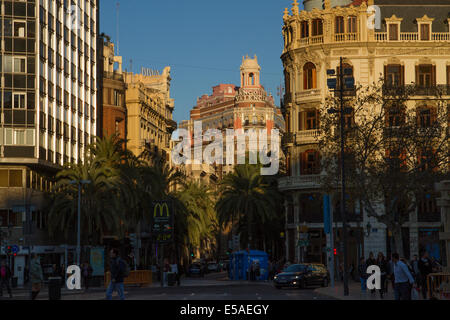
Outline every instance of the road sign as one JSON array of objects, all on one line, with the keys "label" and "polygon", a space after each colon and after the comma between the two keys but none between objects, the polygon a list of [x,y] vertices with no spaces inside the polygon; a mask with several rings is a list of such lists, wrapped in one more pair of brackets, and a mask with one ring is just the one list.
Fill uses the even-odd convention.
[{"label": "road sign", "polygon": [[15,245],[13,245],[12,248],[12,252],[14,253],[18,253],[20,250],[19,246]]},{"label": "road sign", "polygon": [[157,243],[170,243],[173,241],[174,219],[173,213],[172,202],[170,201],[160,201],[153,203],[152,220],[152,233],[156,239]]}]

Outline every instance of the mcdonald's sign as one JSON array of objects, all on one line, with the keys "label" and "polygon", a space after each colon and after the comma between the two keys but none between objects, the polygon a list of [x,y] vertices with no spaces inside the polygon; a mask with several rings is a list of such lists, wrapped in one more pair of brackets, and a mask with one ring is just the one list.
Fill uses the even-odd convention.
[{"label": "mcdonald's sign", "polygon": [[153,203],[152,218],[152,233],[158,243],[167,243],[173,241],[174,220],[172,207],[172,203],[169,201],[158,201]]}]

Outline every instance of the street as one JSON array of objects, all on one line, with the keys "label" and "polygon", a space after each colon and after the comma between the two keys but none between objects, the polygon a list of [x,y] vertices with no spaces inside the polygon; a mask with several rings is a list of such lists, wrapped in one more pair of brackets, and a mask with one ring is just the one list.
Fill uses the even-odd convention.
[{"label": "street", "polygon": [[[162,288],[159,283],[153,283],[151,287],[142,288],[129,286],[125,288],[125,296],[127,300],[331,300],[329,296],[316,293],[314,287],[303,289],[287,288],[280,290],[274,288],[271,282],[259,282],[253,283],[245,281],[233,281],[225,280],[226,273],[214,273],[206,275],[204,278],[182,278],[181,287],[166,287]],[[105,288],[91,288],[86,294],[84,291],[78,292],[71,292],[65,289],[62,290],[62,300],[105,300]],[[19,290],[13,293],[13,300],[25,300],[28,296],[24,290]],[[48,292],[46,288],[39,295],[37,300],[48,300]],[[1,300],[10,300],[6,294]],[[113,295],[114,300],[118,299],[117,294]]]}]

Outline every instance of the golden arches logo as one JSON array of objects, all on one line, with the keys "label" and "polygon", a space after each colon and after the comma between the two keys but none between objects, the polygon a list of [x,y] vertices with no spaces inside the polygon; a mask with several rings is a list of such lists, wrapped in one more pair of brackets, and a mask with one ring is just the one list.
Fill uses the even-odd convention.
[{"label": "golden arches logo", "polygon": [[[158,215],[159,212],[159,218],[164,216],[168,218],[170,217],[170,213],[169,208],[167,203],[157,203],[154,207],[154,215],[155,219]],[[159,211],[158,210],[159,207]]]}]

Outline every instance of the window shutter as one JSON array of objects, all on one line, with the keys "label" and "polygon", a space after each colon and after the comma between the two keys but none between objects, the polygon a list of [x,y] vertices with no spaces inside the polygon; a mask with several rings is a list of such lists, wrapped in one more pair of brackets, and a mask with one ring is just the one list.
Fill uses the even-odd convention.
[{"label": "window shutter", "polygon": [[419,67],[417,64],[415,67],[416,78],[416,82],[415,80],[416,83],[416,86],[420,85],[419,84]]},{"label": "window shutter", "polygon": [[386,86],[388,79],[388,75],[387,70],[388,66],[386,64],[384,67],[384,81]]},{"label": "window shutter", "polygon": [[403,86],[405,85],[405,67],[406,66],[402,65],[400,67],[400,85]]},{"label": "window shutter", "polygon": [[312,70],[312,89],[318,88],[317,87],[317,83],[316,70],[314,67]]}]

